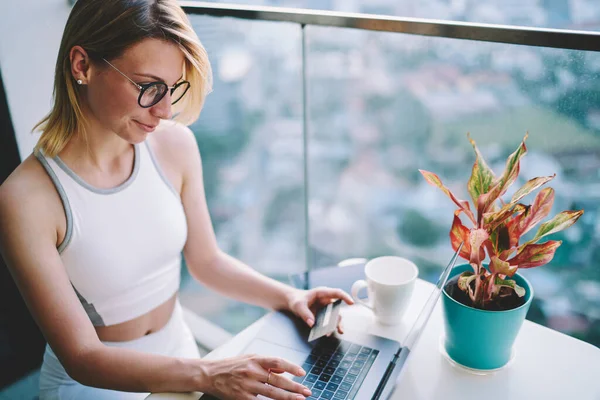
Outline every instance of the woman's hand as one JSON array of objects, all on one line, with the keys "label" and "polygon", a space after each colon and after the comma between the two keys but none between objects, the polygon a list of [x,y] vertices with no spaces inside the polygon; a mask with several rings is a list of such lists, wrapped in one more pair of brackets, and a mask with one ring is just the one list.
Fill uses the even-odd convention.
[{"label": "woman's hand", "polygon": [[[301,318],[311,327],[314,325],[316,312],[317,310],[338,299],[341,299],[351,306],[354,302],[350,295],[340,289],[336,289],[325,287],[319,287],[308,290],[301,290],[295,289],[289,294],[288,309]],[[340,334],[344,334],[341,322],[341,317],[339,315],[337,329]]]},{"label": "woman's hand", "polygon": [[308,388],[281,375],[284,371],[296,376],[303,376],[307,373],[300,367],[280,358],[251,355],[245,355],[237,357],[212,361],[204,361],[204,369],[209,388],[202,390],[223,400],[245,400],[256,399],[256,395],[262,395],[271,399],[280,400],[303,400],[311,394]]}]

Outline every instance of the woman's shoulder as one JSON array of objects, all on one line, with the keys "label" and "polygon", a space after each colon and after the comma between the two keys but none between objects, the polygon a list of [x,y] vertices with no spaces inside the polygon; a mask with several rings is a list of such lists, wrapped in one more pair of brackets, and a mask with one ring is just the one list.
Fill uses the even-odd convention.
[{"label": "woman's shoulder", "polygon": [[32,154],[23,161],[17,167],[0,186],[0,207],[3,213],[7,212],[12,213],[19,213],[23,212],[30,213],[39,214],[41,210],[52,210],[56,206],[60,207],[60,199],[50,178],[44,168],[36,157]]},{"label": "woman's shoulder", "polygon": [[38,195],[46,192],[50,192],[53,187],[51,180],[41,163],[33,153],[23,161],[15,169],[0,186],[1,194],[0,198],[4,199],[8,197],[13,198],[19,198],[25,196],[30,197],[29,195],[34,194]]},{"label": "woman's shoulder", "polygon": [[162,164],[166,163],[179,171],[184,172],[189,165],[199,156],[199,152],[195,136],[190,128],[180,123],[173,121],[163,121],[156,130],[148,138],[148,143],[154,153]]},{"label": "woman's shoulder", "polygon": [[153,149],[165,149],[171,152],[184,152],[191,146],[196,148],[196,140],[194,134],[190,128],[176,121],[163,121],[157,128],[148,138],[149,143]]}]

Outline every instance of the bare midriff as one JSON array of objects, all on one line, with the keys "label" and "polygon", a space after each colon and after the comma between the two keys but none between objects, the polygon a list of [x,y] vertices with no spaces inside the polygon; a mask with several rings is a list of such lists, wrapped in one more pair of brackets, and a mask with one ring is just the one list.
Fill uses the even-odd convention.
[{"label": "bare midriff", "polygon": [[144,336],[158,331],[166,325],[170,319],[176,303],[177,293],[168,300],[154,309],[143,315],[131,320],[119,324],[108,326],[101,326],[95,327],[98,336],[101,341],[116,342],[121,342],[134,340]]}]

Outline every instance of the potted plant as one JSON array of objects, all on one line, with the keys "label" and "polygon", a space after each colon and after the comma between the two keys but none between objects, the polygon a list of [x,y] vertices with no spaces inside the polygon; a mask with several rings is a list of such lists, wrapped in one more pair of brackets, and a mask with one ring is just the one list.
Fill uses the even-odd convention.
[{"label": "potted plant", "polygon": [[[562,241],[548,240],[540,243],[540,239],[570,227],[580,218],[584,211],[562,211],[546,222],[542,223],[531,240],[522,240],[524,235],[549,215],[554,201],[554,190],[549,187],[540,190],[531,204],[521,204],[522,199],[554,178],[556,174],[530,179],[508,199],[502,199],[507,190],[518,176],[520,159],[526,154],[525,136],[517,150],[508,157],[503,175],[496,177],[485,161],[473,140],[467,136],[474,149],[476,158],[467,185],[473,208],[468,201],[458,199],[442,182],[436,174],[420,170],[427,182],[440,188],[457,206],[450,231],[451,247],[456,251],[460,244],[464,243],[459,255],[469,262],[455,267],[443,292],[443,304],[445,331],[443,349],[454,362],[472,369],[489,371],[501,368],[510,361],[514,342],[527,313],[533,297],[533,290],[529,282],[517,270],[541,266],[551,261]],[[464,224],[462,218],[468,222],[469,227]]]}]

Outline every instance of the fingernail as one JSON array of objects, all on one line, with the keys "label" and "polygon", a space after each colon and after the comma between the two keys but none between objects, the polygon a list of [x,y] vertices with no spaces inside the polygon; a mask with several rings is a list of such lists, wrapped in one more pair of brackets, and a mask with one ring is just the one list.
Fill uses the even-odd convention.
[{"label": "fingernail", "polygon": [[313,326],[314,322],[314,320],[313,319],[309,319],[308,318],[307,323],[311,328]]},{"label": "fingernail", "polygon": [[302,376],[306,375],[306,373],[301,367],[298,371],[299,375]]},{"label": "fingernail", "polygon": [[298,400],[305,400],[306,398],[306,396],[304,396],[300,395],[295,398]]},{"label": "fingernail", "polygon": [[307,397],[311,395],[313,393],[307,388],[305,388],[303,392]]}]

